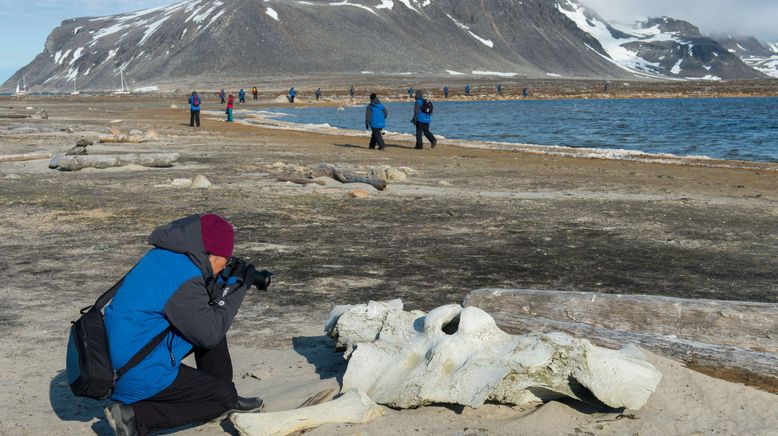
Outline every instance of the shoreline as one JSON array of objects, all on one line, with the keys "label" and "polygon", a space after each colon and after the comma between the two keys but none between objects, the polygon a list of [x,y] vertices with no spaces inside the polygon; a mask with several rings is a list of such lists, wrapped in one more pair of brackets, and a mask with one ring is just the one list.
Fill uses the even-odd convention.
[{"label": "shoreline", "polygon": [[[706,156],[687,156],[664,153],[652,153],[635,150],[580,147],[492,141],[477,141],[448,138],[438,134],[439,144],[464,148],[529,153],[564,157],[618,160],[722,168],[759,169],[778,171],[778,162],[767,162],[717,159]],[[314,133],[333,136],[348,136],[369,138],[370,134],[362,131],[341,128],[325,124],[310,124],[296,123],[282,120],[283,115],[269,116],[276,113],[263,110],[255,111],[235,109],[236,122],[246,125],[265,128]],[[386,131],[385,140],[409,143],[415,140],[414,135],[396,132]],[[215,111],[203,111],[213,115],[221,115]],[[240,115],[245,115],[241,120]]]}]

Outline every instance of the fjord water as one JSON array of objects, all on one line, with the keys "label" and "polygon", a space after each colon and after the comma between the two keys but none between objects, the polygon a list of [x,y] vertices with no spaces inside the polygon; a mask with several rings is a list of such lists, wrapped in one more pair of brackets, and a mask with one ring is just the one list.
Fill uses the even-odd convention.
[{"label": "fjord water", "polygon": [[[632,99],[626,100],[486,101],[464,102],[435,101],[432,131],[448,138],[478,141],[488,141],[612,149],[622,149],[683,156],[705,156],[717,159],[778,162],[778,98],[711,98],[705,99]],[[338,110],[334,108],[283,108],[275,112],[288,114],[279,120],[307,124],[328,124],[334,127],[356,130],[364,130],[364,105]],[[386,103],[389,114],[387,130],[413,134],[414,128],[410,123],[413,105],[409,99],[406,103]]]}]

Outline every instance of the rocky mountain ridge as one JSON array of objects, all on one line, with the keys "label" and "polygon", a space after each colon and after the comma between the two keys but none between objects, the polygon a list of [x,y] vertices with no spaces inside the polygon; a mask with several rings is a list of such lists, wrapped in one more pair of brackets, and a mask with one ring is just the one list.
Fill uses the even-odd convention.
[{"label": "rocky mountain ridge", "polygon": [[767,77],[688,23],[668,18],[653,19],[629,27],[613,25],[574,0],[187,0],[166,6],[118,15],[66,20],[48,36],[43,52],[4,84],[3,89],[12,90],[23,76],[33,91],[108,90],[119,88],[122,71],[137,88],[151,90],[161,83],[195,83],[206,78],[210,80],[338,74],[426,77],[482,76],[500,78],[553,77],[613,79],[755,79]]}]

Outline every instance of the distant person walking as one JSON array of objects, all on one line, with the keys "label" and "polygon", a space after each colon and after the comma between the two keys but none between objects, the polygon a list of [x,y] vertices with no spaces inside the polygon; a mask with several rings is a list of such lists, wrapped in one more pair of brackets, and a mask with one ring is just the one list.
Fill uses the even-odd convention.
[{"label": "distant person walking", "polygon": [[356,95],[356,93],[355,89],[352,84],[349,90],[349,92],[351,99],[354,99]]},{"label": "distant person walking", "polygon": [[498,96],[502,96],[502,86],[501,84],[497,84],[496,87],[496,91]]},{"label": "distant person walking", "polygon": [[606,82],[604,85],[604,93],[608,93],[609,89],[609,84]]},{"label": "distant person walking", "polygon": [[256,100],[254,101],[258,100],[258,90],[256,86],[252,88],[253,99]]},{"label": "distant person walking", "polygon": [[445,86],[443,90],[444,96],[447,100],[449,97],[449,87],[447,86]]},{"label": "distant person walking", "polygon": [[244,104],[246,103],[245,99],[246,95],[246,92],[241,88],[238,95],[239,95],[239,102],[240,104]]},{"label": "distant person walking", "polygon": [[289,93],[288,99],[290,103],[294,103],[295,102],[296,92],[294,87],[291,87]]},{"label": "distant person walking", "polygon": [[372,132],[369,148],[374,150],[377,145],[379,150],[384,150],[385,146],[382,132],[386,125],[386,119],[388,116],[388,111],[374,92],[370,96],[370,103],[367,105],[365,119],[366,128]]},{"label": "distant person walking", "polygon": [[316,101],[319,101],[321,97],[322,93],[320,88],[317,88],[315,92],[315,97]]},{"label": "distant person walking", "polygon": [[231,93],[230,93],[227,99],[227,107],[226,111],[227,117],[227,122],[233,122],[233,115],[235,96]]},{"label": "distant person walking", "polygon": [[468,98],[470,96],[471,88],[469,82],[465,87],[465,94]]},{"label": "distant person walking", "polygon": [[437,141],[434,136],[430,131],[430,126],[432,118],[433,108],[432,102],[424,98],[423,90],[417,90],[415,94],[416,102],[415,100],[413,118],[411,121],[416,127],[416,149],[423,149],[423,136],[429,140],[433,149],[436,147]]},{"label": "distant person walking", "polygon": [[200,111],[201,99],[196,91],[192,91],[190,98],[189,96],[190,112],[190,128],[195,126],[200,127]]},{"label": "distant person walking", "polygon": [[524,98],[528,98],[529,96],[529,91],[527,87],[526,86],[523,90],[523,96]]},{"label": "distant person walking", "polygon": [[409,87],[407,91],[408,93],[408,97],[413,99],[414,91],[413,87]]},{"label": "distant person walking", "polygon": [[222,88],[219,94],[220,100],[220,104],[225,104],[225,98],[226,96],[224,88],[223,90]]}]

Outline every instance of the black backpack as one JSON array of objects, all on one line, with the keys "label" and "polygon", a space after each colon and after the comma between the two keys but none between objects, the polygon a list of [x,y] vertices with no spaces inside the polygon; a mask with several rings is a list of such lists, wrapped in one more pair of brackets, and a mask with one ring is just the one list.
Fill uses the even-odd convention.
[{"label": "black backpack", "polygon": [[434,109],[433,104],[430,100],[426,99],[425,99],[420,110],[423,113],[431,115],[432,114]]},{"label": "black backpack", "polygon": [[125,366],[114,371],[112,366],[102,310],[115,295],[123,282],[123,277],[119,282],[98,298],[94,305],[80,310],[82,316],[76,321],[72,323],[67,349],[66,370],[69,385],[74,395],[100,400],[104,400],[112,395],[116,381],[128,371],[137,365],[161,343],[170,330],[169,326],[132,357]]}]

